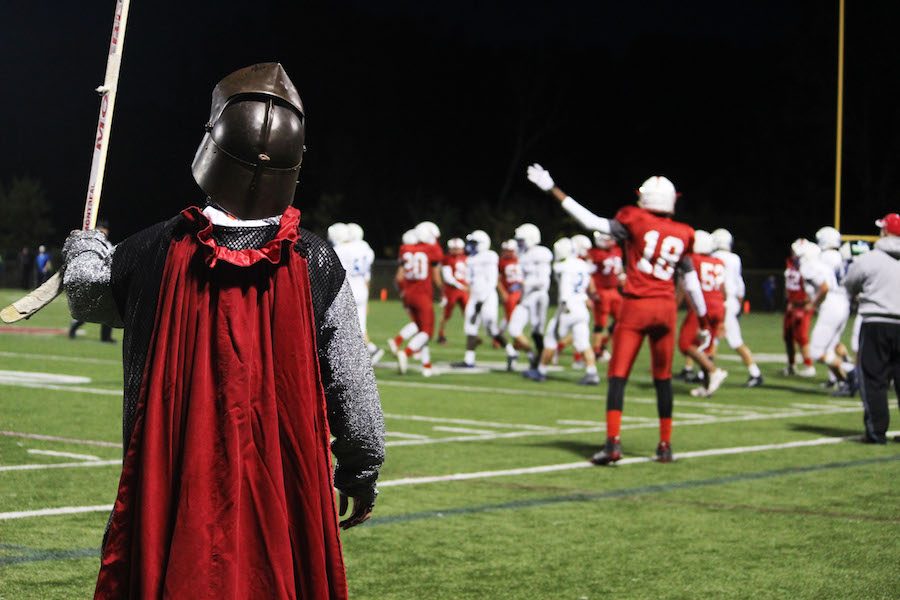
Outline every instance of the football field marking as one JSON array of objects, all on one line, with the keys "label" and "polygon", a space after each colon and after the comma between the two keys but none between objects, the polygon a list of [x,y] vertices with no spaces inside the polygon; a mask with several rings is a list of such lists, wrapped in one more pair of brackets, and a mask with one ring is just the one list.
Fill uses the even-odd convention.
[{"label": "football field marking", "polygon": [[[593,465],[585,460],[575,462],[511,469],[449,474],[450,475],[403,478],[378,482],[378,488],[393,487],[485,479],[519,475],[528,475],[591,468],[603,469]],[[675,454],[676,460],[683,460],[771,451],[781,451],[797,448],[839,444],[848,441],[858,439],[859,435],[858,436],[828,437],[782,443],[732,447],[683,452]],[[50,508],[0,513],[0,520],[5,520],[93,512],[109,512],[114,506],[110,504],[87,506]],[[616,465],[621,466],[654,462],[654,457],[631,457],[619,461]],[[896,436],[899,432],[888,432],[889,436]]]},{"label": "football field marking", "polygon": [[121,365],[121,360],[93,358],[77,356],[54,355],[50,355],[4,351],[0,351],[0,357],[15,358],[32,359],[42,361],[73,362],[91,364],[114,365]]},{"label": "football field marking", "polygon": [[0,472],[17,471],[44,470],[49,469],[76,468],[97,467],[117,465],[121,465],[121,459],[106,460],[90,461],[74,463],[29,464],[0,466]]},{"label": "football field marking", "polygon": [[89,461],[97,461],[101,460],[99,456],[49,450],[33,449],[28,449],[26,453],[37,455],[41,455],[66,458]]},{"label": "football field marking", "polygon": [[67,443],[73,444],[115,448],[123,448],[120,443],[104,441],[80,439],[30,433],[11,431],[0,431],[0,436],[13,437],[25,439],[29,439]]}]

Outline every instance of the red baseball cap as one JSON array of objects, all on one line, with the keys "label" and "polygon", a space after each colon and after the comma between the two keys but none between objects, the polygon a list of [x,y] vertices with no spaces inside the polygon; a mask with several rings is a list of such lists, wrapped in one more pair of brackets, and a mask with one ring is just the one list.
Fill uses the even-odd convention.
[{"label": "red baseball cap", "polygon": [[900,214],[896,213],[890,213],[875,222],[876,226],[884,230],[888,235],[900,236]]}]

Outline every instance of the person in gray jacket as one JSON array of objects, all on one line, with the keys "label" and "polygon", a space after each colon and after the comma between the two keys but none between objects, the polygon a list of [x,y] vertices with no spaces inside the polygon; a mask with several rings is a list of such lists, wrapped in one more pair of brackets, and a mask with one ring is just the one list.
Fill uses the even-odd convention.
[{"label": "person in gray jacket", "polygon": [[857,258],[851,265],[844,282],[849,294],[858,297],[859,307],[858,312],[862,322],[857,360],[860,373],[859,389],[864,408],[865,442],[884,444],[889,424],[889,414],[887,392],[892,379],[897,394],[900,398],[900,213],[891,213],[875,222],[881,230],[881,238],[875,243],[874,250]]}]

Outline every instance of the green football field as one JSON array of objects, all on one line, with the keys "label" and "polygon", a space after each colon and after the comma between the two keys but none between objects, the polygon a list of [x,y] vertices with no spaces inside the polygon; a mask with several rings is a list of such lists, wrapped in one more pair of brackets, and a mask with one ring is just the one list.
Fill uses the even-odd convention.
[{"label": "green football field", "polygon": [[[603,441],[605,384],[592,388],[578,387],[568,352],[545,384],[500,371],[446,372],[427,380],[414,370],[401,377],[387,364],[377,370],[388,433],[388,457],[381,476],[379,501],[372,521],[342,534],[350,587],[353,598],[560,598],[900,598],[900,443],[872,447],[855,441],[862,430],[859,399],[832,398],[819,387],[825,373],[815,381],[781,376],[780,315],[750,314],[742,320],[745,339],[757,354],[767,384],[762,389],[742,389],[747,373],[729,350],[718,359],[732,374],[713,399],[691,399],[688,385],[676,382],[674,446],[677,462],[661,465],[650,460],[657,442],[656,402],[644,352],[628,385],[623,423],[624,460],[616,467],[591,467],[585,460]],[[100,344],[98,325],[86,325],[77,340],[67,339],[68,313],[61,299],[18,329],[5,327],[0,338],[0,599],[89,598],[95,581],[100,540],[116,490],[121,452],[121,345]],[[398,303],[372,303],[369,323],[373,339],[382,344],[406,319]],[[450,324],[450,343],[432,351],[438,368],[462,357],[461,318],[458,313]],[[478,359],[499,369],[503,354],[483,345]],[[896,398],[891,398],[893,436],[900,428]],[[19,293],[0,289],[0,304],[7,305]]]}]

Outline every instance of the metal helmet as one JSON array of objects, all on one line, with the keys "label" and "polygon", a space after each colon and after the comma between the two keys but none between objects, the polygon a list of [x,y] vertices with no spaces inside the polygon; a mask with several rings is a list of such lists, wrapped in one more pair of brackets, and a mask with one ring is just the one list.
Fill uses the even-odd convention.
[{"label": "metal helmet", "polygon": [[826,226],[819,229],[816,233],[816,242],[822,250],[837,249],[841,246],[841,235],[838,230],[833,227]]},{"label": "metal helmet", "polygon": [[553,250],[554,258],[558,261],[564,260],[572,256],[575,250],[571,239],[565,237],[559,239],[554,243]]},{"label": "metal helmet", "polygon": [[472,250],[472,254],[483,252],[490,250],[491,242],[489,235],[484,230],[475,230],[466,237],[467,244]]},{"label": "metal helmet", "polygon": [[718,228],[711,233],[714,241],[716,250],[720,250],[731,251],[733,244],[733,236],[729,231],[723,228]]},{"label": "metal helmet", "polygon": [[298,92],[279,63],[260,63],[235,71],[220,81],[213,91],[210,117],[205,127],[206,131],[192,163],[192,173],[199,186],[214,203],[242,219],[256,219],[280,214],[292,203],[304,151],[305,112]]},{"label": "metal helmet", "polygon": [[405,232],[402,237],[402,244],[407,245],[413,245],[419,243],[419,239],[414,229],[412,229]]},{"label": "metal helmet", "polygon": [[541,233],[536,225],[529,223],[525,223],[516,228],[514,235],[515,239],[519,242],[520,247],[524,250],[526,250],[538,245],[541,241]]},{"label": "metal helmet", "polygon": [[709,255],[716,250],[715,242],[713,236],[708,232],[704,230],[696,230],[694,236],[693,251],[697,254]]},{"label": "metal helmet", "polygon": [[347,223],[347,226],[349,234],[349,241],[362,241],[364,238],[364,231],[362,227],[356,223]]},{"label": "metal helmet", "polygon": [[415,226],[415,231],[420,242],[428,244],[432,244],[436,243],[441,234],[441,233],[438,227],[435,223],[428,221],[424,221]]},{"label": "metal helmet", "polygon": [[674,213],[677,194],[674,185],[670,180],[663,176],[652,176],[645,181],[638,190],[639,198],[638,205],[642,208],[655,212],[670,214]]},{"label": "metal helmet", "polygon": [[339,222],[333,224],[328,228],[327,235],[329,242],[334,246],[351,241],[350,230],[347,224]]},{"label": "metal helmet", "polygon": [[572,235],[571,241],[575,252],[578,257],[585,257],[592,246],[592,241],[585,235],[581,234]]}]

